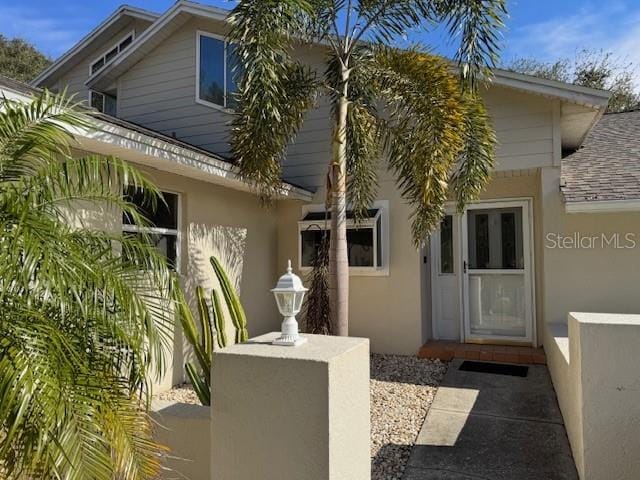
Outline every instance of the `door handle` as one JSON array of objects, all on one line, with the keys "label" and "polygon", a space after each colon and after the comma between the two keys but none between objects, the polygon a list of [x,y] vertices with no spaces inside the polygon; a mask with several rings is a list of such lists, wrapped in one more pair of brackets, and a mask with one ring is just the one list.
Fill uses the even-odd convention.
[{"label": "door handle", "polygon": [[463,262],[463,273],[467,274],[467,262],[465,259]]}]

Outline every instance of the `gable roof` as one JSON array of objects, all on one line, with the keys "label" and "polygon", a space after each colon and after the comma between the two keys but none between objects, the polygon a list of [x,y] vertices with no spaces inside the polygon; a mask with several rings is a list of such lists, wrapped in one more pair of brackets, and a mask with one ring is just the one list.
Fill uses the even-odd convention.
[{"label": "gable roof", "polygon": [[117,57],[108,65],[89,77],[85,83],[88,87],[99,90],[105,88],[157,46],[161,42],[183,25],[193,16],[202,17],[222,22],[226,21],[229,11],[222,9],[185,0],[179,0],[138,37],[132,43],[122,54]]},{"label": "gable roof", "polygon": [[122,5],[77,43],[60,57],[56,61],[37,76],[31,83],[33,86],[40,86],[53,75],[73,61],[91,42],[114,25],[124,17],[136,18],[154,23],[160,15],[157,13],[128,5]]},{"label": "gable roof", "polygon": [[561,190],[565,199],[567,211],[617,211],[640,210],[640,111],[605,114],[588,134],[582,147],[562,160],[562,183]]}]

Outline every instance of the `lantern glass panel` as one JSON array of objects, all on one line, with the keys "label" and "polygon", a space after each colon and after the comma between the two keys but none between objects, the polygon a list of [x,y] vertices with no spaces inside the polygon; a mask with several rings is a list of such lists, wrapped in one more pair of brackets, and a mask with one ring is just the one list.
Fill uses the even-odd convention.
[{"label": "lantern glass panel", "polygon": [[305,293],[306,292],[302,291],[300,292],[296,292],[295,297],[295,313],[297,314],[301,309]]},{"label": "lantern glass panel", "polygon": [[290,316],[294,315],[294,308],[295,292],[276,292],[275,295],[278,306],[280,313],[284,316]]}]

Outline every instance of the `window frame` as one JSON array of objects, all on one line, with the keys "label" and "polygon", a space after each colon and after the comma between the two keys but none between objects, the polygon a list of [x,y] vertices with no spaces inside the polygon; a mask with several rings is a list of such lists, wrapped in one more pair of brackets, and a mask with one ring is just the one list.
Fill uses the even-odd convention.
[{"label": "window frame", "polygon": [[[160,192],[164,195],[165,193],[175,195],[177,199],[176,214],[176,229],[171,229],[155,227],[142,226],[122,223],[122,232],[131,233],[142,233],[164,235],[176,235],[176,251],[175,272],[181,273],[182,232],[182,193],[175,191],[160,188]],[[126,189],[126,185],[123,191],[123,196]]]},{"label": "window frame", "polygon": [[[90,77],[99,72],[115,59],[121,53],[120,46],[129,36],[132,40],[126,48],[132,44],[135,39],[135,29],[121,37],[119,41],[113,44],[108,48],[103,50],[102,54],[96,57],[90,62],[88,66],[89,72]],[[106,59],[107,54],[115,48],[119,49],[115,56],[108,61]],[[98,69],[94,72],[92,69],[93,65],[102,59],[104,61],[103,65]]]},{"label": "window frame", "polygon": [[[381,231],[380,239],[382,244],[380,250],[382,257],[382,261],[380,265],[368,267],[355,267],[349,266],[349,276],[388,276],[390,263],[390,247],[389,200],[379,200],[374,202],[371,208],[379,210],[376,216],[369,219],[363,220],[357,225],[361,228],[373,228],[373,237],[374,265],[380,261],[377,257],[378,247],[377,243],[378,241],[375,229],[375,224],[379,219]],[[320,230],[324,230],[324,220],[302,220],[308,213],[322,212],[326,211],[324,205],[316,205],[302,206],[302,218],[298,221],[297,238],[297,249],[298,259],[297,263],[299,271],[305,274],[309,273],[312,269],[312,267],[302,265],[302,232],[313,226],[319,226]],[[356,230],[356,222],[352,219],[347,219],[347,229],[351,228]],[[330,219],[327,224],[327,230],[331,231]]]},{"label": "window frame", "polygon": [[111,115],[105,112],[105,96],[109,96],[115,99],[116,103],[116,110],[115,115],[111,116],[117,116],[118,108],[118,96],[109,95],[104,93],[89,89],[88,94],[88,104],[90,108],[93,108],[92,97],[93,94],[100,95],[102,98],[102,109],[97,109],[98,111],[107,115]]},{"label": "window frame", "polygon": [[[227,106],[228,101],[227,86],[227,66],[228,62],[227,55],[227,49],[229,42],[228,38],[223,35],[213,33],[201,30],[196,30],[196,57],[195,100],[196,103],[228,113],[234,113],[235,109]],[[225,105],[216,104],[200,98],[200,50],[201,38],[202,36],[215,39],[223,42],[224,46],[223,77],[224,81],[223,90],[224,90],[223,95]]]}]

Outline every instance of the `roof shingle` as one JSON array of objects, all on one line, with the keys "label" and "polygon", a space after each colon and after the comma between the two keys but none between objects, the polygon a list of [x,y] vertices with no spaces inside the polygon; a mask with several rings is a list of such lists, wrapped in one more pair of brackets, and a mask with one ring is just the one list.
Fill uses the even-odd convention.
[{"label": "roof shingle", "polygon": [[561,174],[562,178],[562,192],[566,202],[602,201],[640,199],[640,110],[620,113],[605,114],[587,136],[582,147],[562,160]]}]

